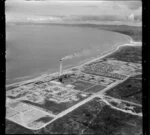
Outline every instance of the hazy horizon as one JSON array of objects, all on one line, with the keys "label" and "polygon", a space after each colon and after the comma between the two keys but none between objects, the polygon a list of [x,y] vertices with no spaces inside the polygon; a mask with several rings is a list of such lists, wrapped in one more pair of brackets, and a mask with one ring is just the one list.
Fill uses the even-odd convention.
[{"label": "hazy horizon", "polygon": [[142,13],[142,8],[141,1],[78,1],[70,1],[58,0],[54,1],[50,0],[46,0],[42,1],[42,0],[38,1],[32,0],[7,0],[6,3],[6,22],[67,22],[76,21],[78,22],[83,21],[81,22],[92,21],[98,22],[105,21],[129,21],[133,23],[141,23]]}]

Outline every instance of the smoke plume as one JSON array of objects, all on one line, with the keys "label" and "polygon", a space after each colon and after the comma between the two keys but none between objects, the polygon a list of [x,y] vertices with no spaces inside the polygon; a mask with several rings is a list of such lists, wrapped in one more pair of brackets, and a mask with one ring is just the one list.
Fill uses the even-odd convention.
[{"label": "smoke plume", "polygon": [[77,52],[73,54],[63,57],[61,60],[65,60],[75,58],[89,55],[93,53],[93,51],[96,52],[94,51],[99,51],[100,48],[93,48],[89,49],[85,49],[79,52]]}]

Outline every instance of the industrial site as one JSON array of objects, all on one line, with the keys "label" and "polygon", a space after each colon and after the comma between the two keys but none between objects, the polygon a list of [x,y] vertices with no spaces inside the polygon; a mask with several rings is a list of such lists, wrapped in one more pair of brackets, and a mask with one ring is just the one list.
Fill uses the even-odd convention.
[{"label": "industrial site", "polygon": [[144,101],[146,101],[146,95],[143,95],[147,89],[145,86],[146,80],[143,71],[147,62],[142,58],[143,48],[146,44],[142,42],[143,37],[142,33],[145,26],[143,22],[142,11],[146,9],[143,2],[135,0],[127,1],[123,0],[119,1],[105,0],[6,0],[3,5],[5,6],[2,20],[5,28],[3,36],[5,46],[2,55],[4,58],[5,63],[2,67],[2,74],[4,74],[4,80],[5,88],[1,88],[6,94],[4,95],[5,101],[5,119],[1,125],[4,130],[5,134],[11,134],[60,135],[146,135],[145,125],[143,120],[146,119],[146,113]]},{"label": "industrial site", "polygon": [[97,97],[103,100],[106,104],[111,105],[115,108],[125,111],[134,115],[142,116],[141,111],[141,106],[136,107],[136,104],[129,103],[131,102],[121,101],[113,98],[109,96],[106,96],[105,92],[119,84],[122,83],[130,77],[141,73],[141,64],[137,63],[128,62],[117,60],[110,58],[105,59],[106,58],[97,60],[88,64],[84,64],[80,66],[63,71],[63,59],[60,60],[60,69],[59,74],[53,75],[47,75],[35,81],[31,81],[17,85],[7,87],[6,97],[6,118],[11,121],[16,123],[26,128],[33,130],[37,130],[42,128],[70,112],[89,101]]}]

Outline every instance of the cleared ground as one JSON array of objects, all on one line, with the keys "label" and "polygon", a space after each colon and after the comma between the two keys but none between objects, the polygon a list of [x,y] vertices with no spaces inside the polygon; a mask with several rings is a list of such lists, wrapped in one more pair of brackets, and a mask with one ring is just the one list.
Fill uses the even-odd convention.
[{"label": "cleared ground", "polygon": [[75,86],[74,89],[81,90],[82,91],[83,89],[83,91],[88,88],[94,85],[94,84],[82,81],[76,81],[76,82],[72,84]]},{"label": "cleared ground", "polygon": [[48,112],[51,112],[56,115],[67,109],[72,106],[85,99],[90,96],[88,95],[84,96],[86,97],[79,95],[77,95],[77,100],[76,101],[72,101],[63,103],[57,103],[53,101],[48,100],[44,100],[46,101],[42,104],[40,104],[28,101],[22,101],[25,103],[33,105],[37,107],[39,107],[44,110]]},{"label": "cleared ground", "polygon": [[129,135],[136,135],[141,133],[142,131],[142,119],[137,116],[133,116],[133,115],[122,112],[111,108],[98,98],[96,98],[80,107],[62,118],[61,118],[54,122],[50,125],[48,125],[43,129],[36,131],[37,134],[48,134],[46,133],[53,134],[89,134],[112,135],[120,135],[124,134]]},{"label": "cleared ground", "polygon": [[39,121],[39,119],[44,119],[46,117],[48,122],[53,119],[53,115],[51,118],[50,116],[47,112],[46,114],[45,112],[38,109],[32,106],[27,105],[27,104],[22,103],[18,102],[20,103],[14,103],[8,107],[7,105],[6,110],[6,117],[7,119],[19,124],[27,128],[32,129],[36,129],[46,123],[42,122],[44,121]]},{"label": "cleared ground", "polygon": [[100,91],[105,88],[107,87],[101,85],[97,85],[95,86],[90,88],[86,90],[86,92],[91,93],[95,93]]}]

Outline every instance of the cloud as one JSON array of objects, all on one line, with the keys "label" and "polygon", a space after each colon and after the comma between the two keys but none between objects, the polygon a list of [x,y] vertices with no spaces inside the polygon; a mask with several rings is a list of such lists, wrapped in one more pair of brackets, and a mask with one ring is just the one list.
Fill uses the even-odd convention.
[{"label": "cloud", "polygon": [[130,1],[126,2],[127,7],[132,10],[136,10],[140,8],[142,5],[141,1]]},{"label": "cloud", "polygon": [[[124,20],[133,13],[136,16],[140,17],[142,8],[141,3],[140,1],[116,1],[110,1],[106,0],[102,1],[96,0],[92,1],[88,0],[75,0],[77,1],[71,0],[60,0],[28,0],[30,1],[22,0],[8,0],[6,3],[6,19],[7,21],[16,20],[28,20],[26,21],[31,20],[35,21],[36,20],[45,21],[49,21],[54,20],[50,17],[64,16],[64,18],[59,18],[62,19],[70,20],[72,19],[76,21],[78,20],[80,21],[84,20],[88,21],[101,21],[105,20],[110,21]],[[73,17],[76,16],[81,16],[81,18],[77,19]]]}]

